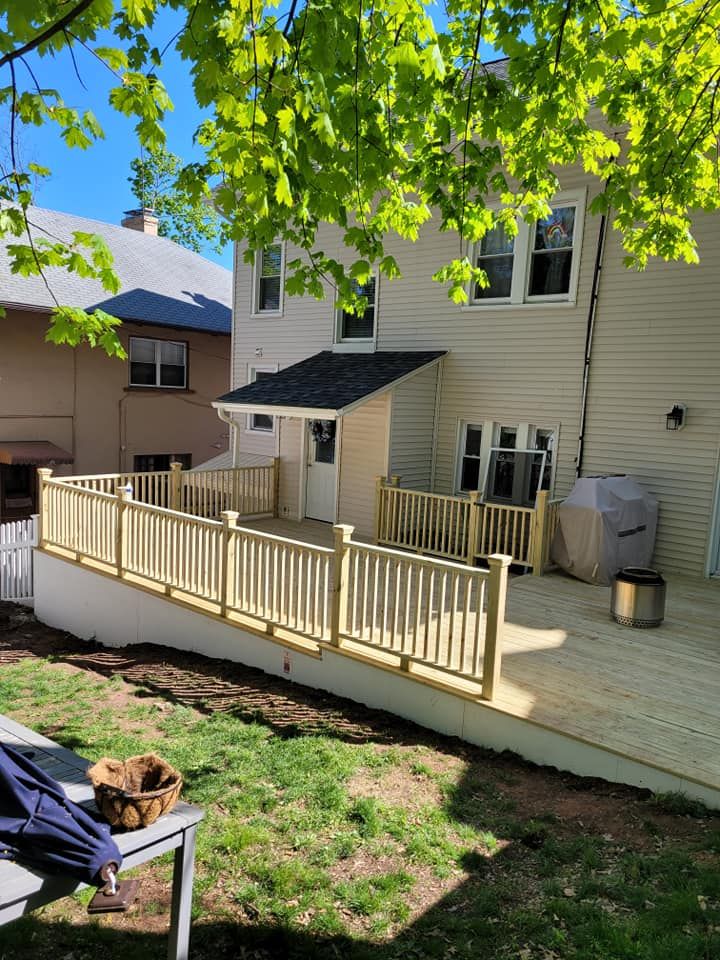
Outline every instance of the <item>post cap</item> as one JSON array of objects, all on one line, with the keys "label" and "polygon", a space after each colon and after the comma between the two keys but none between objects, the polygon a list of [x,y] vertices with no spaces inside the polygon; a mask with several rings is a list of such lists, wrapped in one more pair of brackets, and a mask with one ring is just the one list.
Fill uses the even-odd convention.
[{"label": "post cap", "polygon": [[39,475],[42,477],[48,477],[52,476],[53,472],[54,471],[50,468],[45,467],[41,467],[37,469],[38,476]]},{"label": "post cap", "polygon": [[239,512],[232,510],[228,510],[226,511],[222,511],[220,515],[221,519],[230,523],[236,522],[240,516]]},{"label": "post cap", "polygon": [[355,529],[354,525],[342,524],[333,524],[333,530],[336,538],[340,536],[344,539],[350,539]]},{"label": "post cap", "polygon": [[513,557],[503,554],[494,554],[487,557],[489,566],[509,567],[513,561]]}]

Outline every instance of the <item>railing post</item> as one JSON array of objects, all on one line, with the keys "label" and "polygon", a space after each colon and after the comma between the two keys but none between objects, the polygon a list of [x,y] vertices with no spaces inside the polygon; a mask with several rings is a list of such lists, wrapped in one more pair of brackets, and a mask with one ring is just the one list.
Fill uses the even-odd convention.
[{"label": "railing post", "polygon": [[480,495],[478,490],[469,492],[469,516],[467,542],[466,557],[466,563],[474,567],[477,550],[480,510],[479,499]]},{"label": "railing post", "polygon": [[39,525],[38,538],[38,545],[42,548],[45,544],[47,536],[49,516],[49,505],[46,485],[46,481],[50,479],[53,473],[52,469],[46,468],[38,468],[37,472],[38,480]]},{"label": "railing post", "polygon": [[181,511],[182,481],[182,463],[173,460],[170,464],[171,473],[170,480],[170,497],[169,508],[177,512]]},{"label": "railing post", "polygon": [[383,530],[383,509],[384,505],[383,500],[383,492],[386,481],[385,476],[376,476],[375,487],[376,487],[375,500],[374,523],[374,543],[378,544],[381,542]]},{"label": "railing post", "polygon": [[280,457],[273,457],[273,476],[272,480],[273,486],[273,517],[277,518],[279,515],[279,499],[280,477]]},{"label": "railing post", "polygon": [[391,475],[390,480],[392,485],[396,487],[400,486],[401,477],[398,475]]},{"label": "railing post", "polygon": [[132,492],[123,485],[118,485],[116,489],[117,500],[116,515],[116,536],[115,551],[116,571],[118,578],[122,578],[124,563],[125,520],[125,516],[127,505],[132,500]]},{"label": "railing post", "polygon": [[548,490],[540,490],[537,494],[534,514],[533,535],[532,566],[532,575],[541,575],[543,572],[544,560],[544,543],[546,531],[547,512]]},{"label": "railing post", "polygon": [[222,617],[227,617],[228,608],[234,604],[236,539],[231,532],[236,528],[239,515],[237,511],[230,510],[221,512],[222,528],[221,555],[221,575],[220,579],[221,597],[221,608],[220,612]]},{"label": "railing post", "polygon": [[482,697],[487,700],[493,700],[500,677],[502,658],[502,649],[505,618],[508,569],[512,561],[511,556],[494,554],[488,557],[489,571],[489,579],[487,599],[486,627],[482,679]]},{"label": "railing post", "polygon": [[347,624],[348,595],[349,591],[349,569],[350,565],[349,546],[350,540],[354,531],[354,526],[341,524],[333,526],[334,536],[334,568],[330,626],[331,630],[331,643],[335,646],[340,646],[340,634]]}]

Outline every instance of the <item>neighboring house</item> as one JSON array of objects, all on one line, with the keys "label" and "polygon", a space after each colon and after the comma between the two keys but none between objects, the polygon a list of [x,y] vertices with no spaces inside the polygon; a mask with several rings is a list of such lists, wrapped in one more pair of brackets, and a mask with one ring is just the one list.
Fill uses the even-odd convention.
[{"label": "neighboring house", "polygon": [[226,448],[229,428],[218,420],[209,404],[228,383],[231,321],[231,272],[157,234],[157,219],[144,211],[132,211],[120,227],[46,209],[30,208],[29,217],[37,236],[70,239],[73,230],[101,234],[113,253],[122,288],[117,295],[108,295],[99,282],[55,269],[46,272],[53,293],[60,303],[87,308],[99,307],[123,320],[119,335],[128,353],[127,362],[108,357],[101,349],[60,347],[44,341],[54,300],[41,278],[25,278],[10,273],[7,251],[0,246],[0,303],[7,311],[0,321],[0,520],[26,516],[36,509],[36,467],[49,464],[58,473],[86,474],[167,469],[170,459],[180,459],[188,468],[213,457]]},{"label": "neighboring house", "polygon": [[[470,291],[470,304],[456,307],[431,275],[458,254],[458,238],[428,225],[416,244],[390,240],[387,249],[399,261],[404,277],[391,282],[375,277],[365,290],[370,304],[363,318],[337,311],[330,287],[325,302],[284,296],[284,264],[303,252],[275,243],[257,258],[254,269],[236,257],[232,391],[218,399],[219,412],[235,419],[234,457],[254,453],[280,456],[280,515],[353,523],[362,535],[373,534],[374,476],[399,474],[402,486],[448,494],[480,489],[488,498],[515,504],[531,503],[539,485],[561,498],[570,491],[579,468],[582,475],[628,472],[660,499],[660,520],[655,558],[657,565],[699,575],[718,572],[718,457],[720,434],[720,233],[718,217],[699,213],[694,224],[702,261],[698,267],[653,260],[642,274],[625,268],[619,235],[609,228],[599,271],[600,219],[587,213],[595,183],[569,170],[547,221],[531,226],[522,223],[514,243],[497,231],[469,252],[489,274],[490,288]],[[327,227],[319,243],[328,254],[349,260],[338,231]],[[684,405],[682,430],[671,429],[670,410]],[[588,377],[583,431],[583,381],[587,365]],[[493,452],[493,447],[534,454]]]}]

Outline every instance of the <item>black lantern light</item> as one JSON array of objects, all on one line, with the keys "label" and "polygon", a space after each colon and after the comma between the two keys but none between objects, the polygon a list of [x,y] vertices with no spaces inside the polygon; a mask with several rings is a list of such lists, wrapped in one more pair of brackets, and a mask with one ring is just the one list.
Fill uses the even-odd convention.
[{"label": "black lantern light", "polygon": [[675,431],[682,429],[685,425],[685,421],[687,409],[684,404],[675,403],[672,408],[671,411],[666,414],[666,429]]}]

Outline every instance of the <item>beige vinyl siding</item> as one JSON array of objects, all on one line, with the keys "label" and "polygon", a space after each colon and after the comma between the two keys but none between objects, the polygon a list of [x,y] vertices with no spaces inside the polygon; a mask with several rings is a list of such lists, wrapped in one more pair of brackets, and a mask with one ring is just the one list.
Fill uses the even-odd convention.
[{"label": "beige vinyl siding", "polygon": [[[610,231],[600,291],[588,403],[584,473],[627,472],[636,477],[661,499],[656,562],[702,574],[706,562],[716,481],[720,427],[720,232],[718,216],[699,217],[696,228],[702,261],[699,266],[653,263],[641,275],[624,267],[618,238]],[[567,495],[575,479],[585,339],[599,222],[587,212],[595,187],[588,189],[577,293],[574,302],[461,308],[449,301],[445,287],[430,280],[436,270],[462,252],[454,235],[440,233],[432,223],[422,229],[416,245],[395,238],[387,240],[387,252],[397,258],[404,276],[392,282],[378,278],[377,350],[447,350],[437,411],[434,490],[452,492],[456,485],[458,435],[461,423],[531,424],[556,430],[554,495]],[[241,264],[236,278],[234,387],[246,382],[248,363],[277,363],[281,368],[332,346],[334,323],[333,293],[328,287],[326,301],[285,297],[283,317],[252,317],[252,268]],[[412,380],[397,390],[394,398],[391,467],[407,485],[426,486],[423,425]],[[358,470],[352,478],[344,464],[339,518],[353,522],[343,508],[359,509],[368,524],[375,475],[386,468],[353,461]],[[665,430],[665,415],[675,401],[688,403],[688,426],[677,434]],[[352,260],[335,229],[323,228],[317,244],[331,254]],[[240,450],[273,455],[272,439],[240,437]],[[581,174],[565,175],[562,191],[578,192],[589,182]],[[405,441],[401,430],[406,421],[414,424]],[[346,425],[351,437],[356,424],[347,417]],[[287,250],[286,261],[299,253]]]},{"label": "beige vinyl siding", "polygon": [[429,490],[431,485],[433,438],[438,374],[438,364],[407,380],[392,391],[391,408],[390,474],[400,475],[402,486],[414,489]]},{"label": "beige vinyl siding", "polygon": [[372,537],[374,530],[375,488],[376,477],[387,474],[389,437],[389,393],[369,401],[342,419],[338,513],[339,522],[354,525],[358,536]]},{"label": "beige vinyl siding", "polygon": [[302,477],[301,463],[303,451],[303,430],[306,422],[298,418],[282,418],[276,426],[279,431],[279,441],[280,461],[278,507],[279,516],[297,519],[302,519],[301,505]]},{"label": "beige vinyl siding", "polygon": [[[700,265],[670,264],[654,260],[643,273],[627,270],[622,263],[623,254],[617,235],[610,234],[602,276],[589,384],[587,429],[583,473],[628,472],[660,500],[660,517],[654,562],[661,568],[682,569],[696,575],[704,574],[710,536],[710,522],[716,482],[720,417],[720,234],[717,216],[698,216],[693,229],[700,248]],[[679,432],[667,431],[665,415],[677,401],[688,404],[687,426]]]}]

